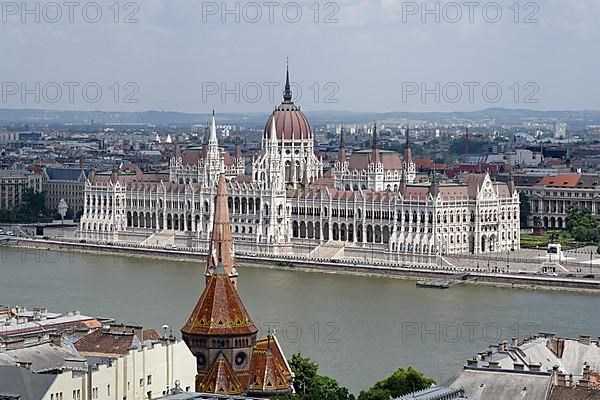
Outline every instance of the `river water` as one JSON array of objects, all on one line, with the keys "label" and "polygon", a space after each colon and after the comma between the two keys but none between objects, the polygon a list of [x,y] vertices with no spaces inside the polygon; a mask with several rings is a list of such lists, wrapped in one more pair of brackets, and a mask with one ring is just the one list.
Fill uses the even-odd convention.
[{"label": "river water", "polygon": [[[240,266],[238,286],[246,307],[264,335],[270,327],[275,331],[288,357],[299,351],[319,362],[321,373],[332,376],[356,394],[400,367],[414,366],[444,383],[458,373],[467,359],[484,350],[488,344],[510,339],[514,336],[524,337],[539,331],[550,331],[563,336],[576,337],[580,334],[599,336],[600,296],[590,294],[493,288],[486,286],[456,286],[448,290],[418,289],[412,281],[279,270]],[[138,323],[158,330],[167,323],[176,334],[193,308],[204,287],[203,266],[197,262],[180,262],[118,256],[105,256],[0,248],[0,305],[46,306],[51,311],[64,312],[76,309],[87,315],[115,318],[119,322]]]}]

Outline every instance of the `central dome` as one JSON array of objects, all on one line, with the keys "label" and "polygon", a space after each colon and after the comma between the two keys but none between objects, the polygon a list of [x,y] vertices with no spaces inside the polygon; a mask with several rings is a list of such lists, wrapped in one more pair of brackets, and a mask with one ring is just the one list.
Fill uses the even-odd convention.
[{"label": "central dome", "polygon": [[264,134],[265,139],[269,138],[271,130],[271,123],[274,119],[278,140],[303,140],[312,139],[312,132],[308,120],[300,108],[293,103],[292,98],[292,93],[289,78],[289,71],[287,71],[285,88],[282,102],[273,113],[273,118],[269,117],[265,127]]},{"label": "central dome", "polygon": [[287,103],[283,102],[276,110],[273,114],[273,118],[269,118],[265,127],[264,134],[265,138],[268,138],[271,131],[271,124],[274,118],[278,141],[279,140],[301,140],[312,139],[312,132],[308,121],[305,115],[301,112],[299,108],[292,103]]}]

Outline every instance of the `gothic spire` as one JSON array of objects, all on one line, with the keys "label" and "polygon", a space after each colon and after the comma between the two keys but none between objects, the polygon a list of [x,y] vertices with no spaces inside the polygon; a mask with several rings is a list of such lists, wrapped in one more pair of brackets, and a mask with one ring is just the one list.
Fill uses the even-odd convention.
[{"label": "gothic spire", "polygon": [[374,123],[373,128],[372,149],[372,161],[374,164],[378,164],[381,162],[380,151],[380,142],[379,135],[377,131],[377,127],[376,123]]},{"label": "gothic spire", "polygon": [[212,115],[209,140],[209,145],[214,145],[218,146],[217,132],[216,125],[215,112],[213,109]]},{"label": "gothic spire", "polygon": [[373,126],[373,132],[372,145],[372,149],[379,149],[380,147],[380,142],[379,135],[377,131],[377,127],[376,122]]},{"label": "gothic spire", "polygon": [[277,146],[278,144],[277,133],[276,124],[275,113],[273,113],[271,117],[270,135],[269,140],[270,144],[273,146]]},{"label": "gothic spire", "polygon": [[345,144],[344,131],[343,124],[340,131],[340,139],[338,155],[338,161],[342,163],[346,161]]},{"label": "gothic spire", "polygon": [[439,188],[436,177],[437,173],[436,174],[435,163],[434,165],[431,182],[429,190],[430,193],[434,199],[434,201],[437,197],[439,192]]},{"label": "gothic spire", "polygon": [[406,140],[404,152],[404,162],[407,168],[410,163],[412,163],[412,153],[410,145],[410,132],[409,123],[406,128]]},{"label": "gothic spire", "polygon": [[293,102],[292,101],[292,94],[289,76],[289,63],[286,63],[286,80],[284,94],[283,99],[284,97],[284,102],[289,103]]},{"label": "gothic spire", "polygon": [[233,241],[229,216],[228,199],[229,199],[226,182],[224,174],[220,174],[219,177],[215,202],[213,226],[209,250],[209,255],[205,275],[208,281],[215,272],[220,264],[232,281],[235,287],[238,274],[237,273],[236,264],[233,252]]}]

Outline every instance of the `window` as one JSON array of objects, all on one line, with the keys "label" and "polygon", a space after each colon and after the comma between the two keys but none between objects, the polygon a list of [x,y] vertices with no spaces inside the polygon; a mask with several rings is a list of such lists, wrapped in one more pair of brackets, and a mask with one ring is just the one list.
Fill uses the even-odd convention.
[{"label": "window", "polygon": [[143,382],[143,378],[140,378],[139,382],[139,386],[142,387],[144,383]]},{"label": "window", "polygon": [[111,394],[110,388],[111,390],[110,384],[108,384],[107,387],[107,396],[110,396]]},{"label": "window", "polygon": [[153,376],[149,375],[147,377],[147,385],[151,385],[152,381],[152,377]]}]

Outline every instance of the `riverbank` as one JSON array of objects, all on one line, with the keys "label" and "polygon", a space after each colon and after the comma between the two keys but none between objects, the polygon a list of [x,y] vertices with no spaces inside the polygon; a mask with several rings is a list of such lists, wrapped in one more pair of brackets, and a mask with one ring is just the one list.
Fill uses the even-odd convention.
[{"label": "riverbank", "polygon": [[[457,284],[478,285],[485,285],[503,288],[552,290],[600,293],[600,280],[536,275],[504,274],[484,272],[472,268],[462,269],[441,268],[429,265],[406,265],[402,266],[377,262],[372,265],[342,262],[326,262],[321,260],[299,259],[288,257],[263,256],[257,255],[251,256],[237,255],[238,262],[250,267],[333,274],[339,274],[398,279],[416,281],[420,279],[445,280],[457,279]],[[122,257],[131,257],[161,259],[175,261],[194,261],[205,263],[206,252],[122,246],[35,239],[16,239],[0,248],[9,251],[10,247],[40,251],[77,252],[86,254],[111,255]]]}]

